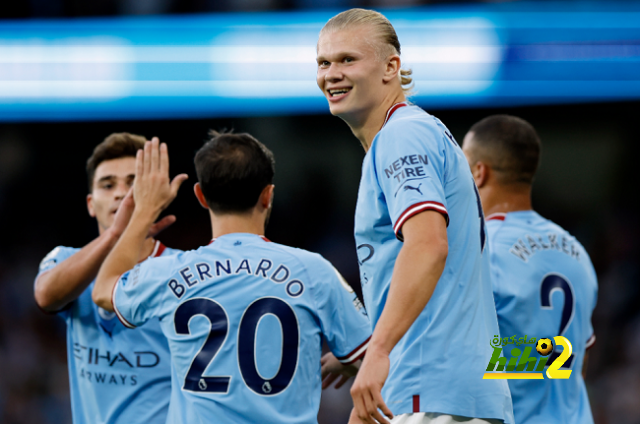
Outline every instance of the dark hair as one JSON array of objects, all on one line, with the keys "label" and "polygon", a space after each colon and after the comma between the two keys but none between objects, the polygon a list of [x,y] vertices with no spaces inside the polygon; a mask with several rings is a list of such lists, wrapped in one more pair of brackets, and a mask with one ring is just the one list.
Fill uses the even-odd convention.
[{"label": "dark hair", "polygon": [[88,178],[89,193],[93,191],[93,181],[97,167],[104,161],[126,157],[135,157],[138,150],[143,149],[146,141],[145,137],[124,132],[122,133],[114,133],[105,138],[106,139],[95,147],[93,153],[87,161],[86,167]]},{"label": "dark hair", "polygon": [[196,154],[194,161],[198,180],[207,203],[214,213],[231,213],[246,212],[255,206],[262,191],[267,185],[272,184],[275,171],[275,162],[272,152],[264,145],[247,133],[237,134],[209,131],[210,138]]},{"label": "dark hair", "polygon": [[532,125],[520,118],[508,115],[492,115],[474,124],[469,131],[473,136],[473,145],[472,152],[476,159],[488,163],[497,173],[498,180],[503,184],[514,183],[532,184],[536,172],[539,164],[541,145],[539,137]]}]

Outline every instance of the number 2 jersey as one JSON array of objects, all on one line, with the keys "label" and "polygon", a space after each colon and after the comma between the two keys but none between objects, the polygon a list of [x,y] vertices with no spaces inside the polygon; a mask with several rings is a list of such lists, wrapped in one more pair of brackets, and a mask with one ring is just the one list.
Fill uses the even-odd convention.
[{"label": "number 2 jersey", "polygon": [[[509,380],[516,422],[520,424],[539,423],[587,424],[593,421],[585,384],[582,375],[582,368],[585,352],[595,341],[591,320],[597,297],[597,278],[589,257],[582,245],[562,228],[531,210],[492,215],[486,218],[491,250],[491,268],[494,294],[501,336],[553,337],[560,335],[571,341],[573,353],[561,369],[573,369],[569,379]],[[558,356],[558,352],[553,352],[548,360],[549,364]]]},{"label": "number 2 jersey", "polygon": [[323,335],[336,358],[347,364],[354,362],[364,354],[370,337],[370,324],[355,294],[334,268],[319,255],[270,242],[261,236],[234,232],[217,238],[207,246],[173,256],[144,262],[122,275],[115,287],[113,297],[114,310],[125,325],[135,327],[157,317],[169,342],[173,364],[172,391],[168,423],[316,423],[321,391],[320,357]]},{"label": "number 2 jersey", "polygon": [[405,221],[421,211],[433,210],[442,214],[447,222],[448,254],[443,272],[427,305],[390,354],[390,372],[382,392],[383,398],[394,415],[416,412],[443,413],[468,417],[500,419],[508,423],[513,423],[512,407],[507,382],[498,380],[483,380],[483,374],[492,353],[489,341],[499,331],[490,279],[488,252],[483,250],[485,244],[484,221],[479,200],[468,164],[460,148],[442,123],[416,106],[399,103],[390,109],[386,122],[375,138],[364,159],[356,209],[355,232],[364,298],[371,322],[375,326],[385,305],[397,257],[403,245],[401,229]]},{"label": "number 2 jersey", "polygon": [[[120,323],[115,314],[98,307],[92,300],[93,281],[79,297],[58,313],[67,323],[67,350],[73,424],[127,424],[131,423],[162,424],[166,423],[171,387],[170,357],[168,342],[162,333],[158,319],[152,320],[135,331],[130,330]],[[51,251],[41,262],[39,275],[53,268],[81,249],[60,246]],[[166,256],[178,252],[157,242],[151,256]]]}]

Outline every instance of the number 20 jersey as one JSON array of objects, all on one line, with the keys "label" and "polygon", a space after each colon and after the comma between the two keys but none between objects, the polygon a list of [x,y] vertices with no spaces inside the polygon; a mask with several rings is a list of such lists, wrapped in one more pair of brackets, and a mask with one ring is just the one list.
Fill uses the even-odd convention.
[{"label": "number 20 jersey", "polygon": [[[519,211],[505,214],[494,214],[486,218],[491,250],[491,268],[494,294],[501,337],[510,337],[514,335],[541,338],[562,335],[571,342],[573,354],[561,369],[573,369],[569,379],[521,380],[509,380],[517,424],[542,423],[585,424],[594,423],[582,374],[582,368],[585,352],[596,340],[590,319],[597,300],[597,278],[589,257],[582,245],[572,236],[562,228],[533,211]],[[558,351],[550,355],[548,364],[558,356]]]},{"label": "number 20 jersey", "polygon": [[469,417],[501,419],[509,424],[513,422],[512,407],[507,382],[497,380],[482,380],[483,374],[492,352],[489,342],[499,329],[491,289],[488,252],[483,250],[485,239],[482,211],[468,164],[460,148],[442,123],[416,106],[399,103],[390,109],[386,123],[376,136],[364,159],[356,209],[355,230],[364,299],[372,324],[376,324],[385,305],[397,257],[403,245],[401,232],[403,223],[417,213],[431,209],[443,214],[447,222],[448,254],[443,272],[427,305],[392,351],[390,357],[390,372],[382,392],[384,400],[395,415],[416,412],[436,412]]},{"label": "number 20 jersey", "polygon": [[355,294],[332,266],[319,255],[274,243],[254,234],[234,233],[219,237],[206,247],[165,258],[155,258],[140,264],[120,278],[114,290],[114,309],[124,324],[131,327],[140,325],[153,317],[159,317],[162,329],[169,342],[172,360],[172,392],[167,423],[316,423],[321,391],[320,358],[323,335],[336,358],[347,364],[354,362],[365,352],[371,333],[369,322]]}]

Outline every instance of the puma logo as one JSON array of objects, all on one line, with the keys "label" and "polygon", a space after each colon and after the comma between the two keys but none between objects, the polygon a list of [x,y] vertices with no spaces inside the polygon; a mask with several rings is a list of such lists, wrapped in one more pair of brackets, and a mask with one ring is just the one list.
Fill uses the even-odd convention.
[{"label": "puma logo", "polygon": [[414,187],[409,185],[405,185],[404,187],[404,191],[411,190],[415,190],[419,192],[421,196],[423,194],[420,189],[421,183],[417,186],[419,187]]}]

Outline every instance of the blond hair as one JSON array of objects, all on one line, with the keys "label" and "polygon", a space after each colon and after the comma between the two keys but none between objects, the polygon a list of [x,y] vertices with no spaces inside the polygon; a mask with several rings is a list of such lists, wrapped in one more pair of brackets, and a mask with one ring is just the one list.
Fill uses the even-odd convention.
[{"label": "blond hair", "polygon": [[[376,50],[381,60],[386,59],[389,55],[394,54],[401,55],[401,49],[400,43],[394,28],[388,19],[380,13],[372,10],[355,8],[340,13],[329,20],[322,29],[320,33],[320,38],[324,33],[348,29],[357,25],[368,25],[375,29],[380,42],[376,44]],[[405,93],[409,93],[412,87],[411,69],[400,69],[399,76],[402,88]]]}]

